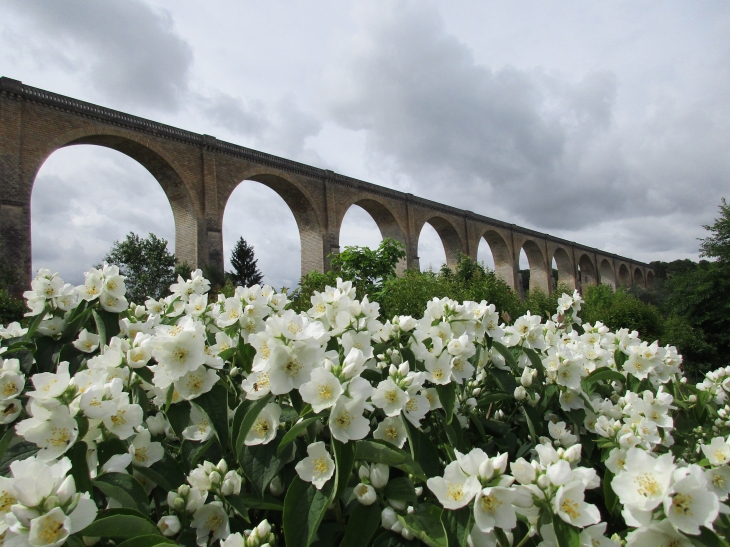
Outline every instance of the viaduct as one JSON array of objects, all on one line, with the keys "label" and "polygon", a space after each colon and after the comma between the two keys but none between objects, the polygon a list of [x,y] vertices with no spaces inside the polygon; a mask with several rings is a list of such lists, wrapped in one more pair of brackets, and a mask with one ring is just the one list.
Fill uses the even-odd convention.
[{"label": "viaduct", "polygon": [[407,255],[402,267],[419,268],[418,237],[427,222],[437,231],[444,246],[448,266],[455,264],[459,252],[476,260],[479,243],[484,237],[493,253],[496,274],[520,292],[519,250],[524,249],[530,267],[530,287],[553,290],[552,260],[557,264],[558,282],[573,288],[602,283],[614,286],[636,284],[647,287],[655,277],[650,265],[463,210],[216,139],[212,136],[194,133],[25,85],[4,76],[0,80],[0,246],[7,262],[20,273],[19,291],[28,286],[33,275],[31,265],[31,195],[35,178],[46,159],[59,148],[80,144],[110,147],[138,161],[157,179],[171,204],[175,223],[175,255],[195,267],[210,263],[223,267],[222,220],[227,201],[238,184],[246,179],[256,181],[274,190],[286,202],[296,219],[301,239],[301,272],[324,271],[328,266],[328,255],[340,251],[339,236],[342,221],[350,206],[359,205],[373,217],[383,237],[391,237],[404,243]]}]

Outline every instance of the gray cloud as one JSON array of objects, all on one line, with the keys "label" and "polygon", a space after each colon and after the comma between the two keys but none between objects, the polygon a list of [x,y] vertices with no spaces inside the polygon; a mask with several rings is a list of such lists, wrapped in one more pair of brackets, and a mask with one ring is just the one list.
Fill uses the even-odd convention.
[{"label": "gray cloud", "polygon": [[[730,171],[730,159],[719,151],[730,144],[729,102],[726,96],[689,104],[671,100],[671,90],[654,98],[639,117],[629,117],[617,106],[621,84],[611,71],[590,72],[578,81],[539,69],[522,70],[507,66],[496,70],[476,62],[469,48],[447,32],[437,10],[420,2],[400,1],[361,9],[359,33],[341,45],[342,55],[330,68],[328,82],[330,111],[334,121],[352,130],[366,131],[373,172],[380,167],[407,176],[409,191],[482,213],[506,215],[509,220],[549,230],[576,229],[607,219],[633,218],[685,211],[706,211],[708,202],[716,202]],[[726,70],[707,83],[716,90],[728,87]]]},{"label": "gray cloud", "polygon": [[67,282],[79,283],[83,281],[83,272],[91,266],[100,262],[115,240],[121,240],[131,231],[144,236],[151,232],[168,240],[168,250],[174,251],[174,222],[171,209],[163,190],[149,172],[134,161],[115,151],[91,146],[75,146],[58,151],[44,164],[36,180],[32,197],[32,257],[34,271],[44,266],[58,271]]},{"label": "gray cloud", "polygon": [[[68,64],[77,66],[75,72],[83,74],[94,87],[119,105],[147,106],[168,111],[175,110],[182,95],[186,94],[193,57],[192,48],[175,31],[171,15],[165,11],[154,9],[140,0],[113,1],[77,0],[66,0],[62,2],[29,2],[22,0],[9,0],[3,3],[29,22],[23,39],[32,43],[30,52],[42,65],[44,58],[49,65],[60,56]],[[82,65],[85,70],[77,70]]]}]

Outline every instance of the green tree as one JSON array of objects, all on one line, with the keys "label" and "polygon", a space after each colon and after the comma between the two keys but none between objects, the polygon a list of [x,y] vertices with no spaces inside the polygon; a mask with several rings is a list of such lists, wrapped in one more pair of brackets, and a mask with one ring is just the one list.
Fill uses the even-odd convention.
[{"label": "green tree", "polygon": [[390,238],[385,238],[376,250],[366,247],[347,246],[340,254],[330,256],[331,269],[344,279],[351,280],[358,291],[358,297],[361,298],[367,294],[371,300],[377,300],[384,283],[388,280],[395,277],[397,264],[406,256],[404,245],[398,241]]},{"label": "green tree", "polygon": [[0,325],[6,325],[12,322],[22,320],[26,309],[24,301],[13,296],[13,287],[18,285],[18,273],[8,266],[4,258],[4,254],[0,248]]},{"label": "green tree", "polygon": [[702,226],[713,234],[701,240],[700,249],[700,256],[710,258],[715,258],[719,263],[723,264],[730,265],[730,206],[723,197],[719,207],[720,213],[720,217],[715,219],[714,224]]},{"label": "green tree", "polygon": [[232,250],[231,258],[232,272],[227,272],[227,275],[235,285],[247,287],[261,283],[264,275],[258,270],[257,261],[254,256],[254,249],[241,236]]},{"label": "green tree", "polygon": [[131,302],[142,303],[149,297],[158,299],[169,293],[169,286],[176,281],[178,274],[189,277],[190,267],[185,263],[178,264],[174,255],[167,250],[167,241],[150,232],[147,238],[142,238],[137,234],[130,232],[123,241],[115,241],[111,249],[104,258],[104,262],[117,265],[122,275],[126,276],[125,284],[127,289],[127,297]]}]

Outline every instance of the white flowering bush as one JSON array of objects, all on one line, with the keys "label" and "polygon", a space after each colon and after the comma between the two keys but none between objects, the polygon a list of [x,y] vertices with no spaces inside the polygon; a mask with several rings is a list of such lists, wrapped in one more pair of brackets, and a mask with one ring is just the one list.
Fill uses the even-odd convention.
[{"label": "white flowering bush", "polygon": [[0,529],[3,545],[39,547],[109,545],[148,547],[166,544],[235,547],[379,546],[490,547],[726,546],[730,527],[730,368],[712,372],[697,387],[686,384],[675,348],[642,342],[634,331],[611,332],[600,323],[581,325],[579,293],[561,296],[556,314],[547,320],[528,314],[505,326],[492,304],[433,299],[422,318],[398,317],[382,322],[377,303],[358,299],[350,283],[341,281],[314,296],[308,313],[290,311],[287,295],[258,285],[209,301],[209,284],[199,271],[171,286],[168,298],[137,305],[126,302],[124,279],[114,265],[87,271],[83,286],[72,287],[47,270],[41,270],[26,295],[29,325],[0,327]]}]

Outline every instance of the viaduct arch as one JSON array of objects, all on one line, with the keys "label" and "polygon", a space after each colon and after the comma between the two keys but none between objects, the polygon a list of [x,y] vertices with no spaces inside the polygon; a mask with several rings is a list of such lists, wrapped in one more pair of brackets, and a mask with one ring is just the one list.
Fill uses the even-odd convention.
[{"label": "viaduct arch", "polygon": [[435,228],[444,246],[447,264],[453,267],[460,253],[476,260],[479,243],[483,237],[493,253],[496,274],[518,290],[519,250],[524,249],[529,259],[531,284],[544,290],[555,289],[551,265],[554,257],[558,270],[558,282],[573,288],[604,282],[621,285],[650,283],[654,275],[649,265],[545,234],[349,177],[198,134],[29,86],[15,80],[0,76],[0,245],[9,264],[19,272],[20,281],[15,290],[20,293],[31,281],[31,194],[38,170],[55,150],[77,144],[90,144],[112,148],[138,161],[154,176],[163,189],[172,207],[176,229],[176,255],[194,267],[209,263],[223,267],[222,223],[224,210],[232,192],[243,180],[254,180],[274,190],[286,202],[296,219],[301,239],[301,272],[324,271],[328,268],[328,255],[340,252],[339,233],[345,213],[354,204],[368,211],[384,236],[401,241],[406,246],[406,258],[401,268],[419,268],[418,239],[426,222]]}]

